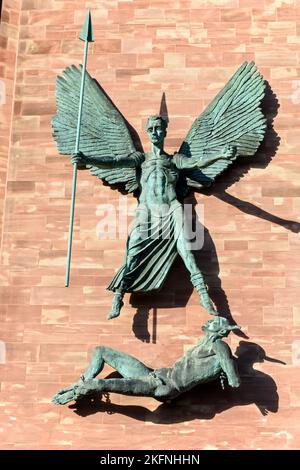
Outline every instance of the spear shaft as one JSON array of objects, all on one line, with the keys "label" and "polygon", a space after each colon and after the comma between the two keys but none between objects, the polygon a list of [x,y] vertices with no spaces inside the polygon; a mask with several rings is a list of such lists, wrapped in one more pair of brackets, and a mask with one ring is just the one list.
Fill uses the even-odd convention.
[{"label": "spear shaft", "polygon": [[[94,41],[92,28],[91,17],[90,12],[88,12],[86,18],[84,26],[80,36],[81,40],[85,41],[83,62],[81,79],[81,83],[79,105],[76,137],[75,148],[74,152],[76,155],[79,151],[80,137],[82,114],[84,94],[84,90],[88,49],[89,42]],[[65,287],[69,287],[71,259],[72,249],[73,230],[74,222],[75,200],[76,194],[77,172],[77,163],[75,163],[73,167],[72,193],[71,198],[70,216],[69,227],[68,247],[66,268],[65,283]]]}]

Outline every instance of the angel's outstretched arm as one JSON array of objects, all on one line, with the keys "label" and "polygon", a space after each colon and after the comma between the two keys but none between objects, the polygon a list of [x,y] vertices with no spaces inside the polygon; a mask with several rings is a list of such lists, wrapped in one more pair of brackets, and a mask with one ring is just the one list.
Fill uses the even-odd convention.
[{"label": "angel's outstretched arm", "polygon": [[200,168],[198,169],[204,168],[217,161],[221,159],[225,159],[232,160],[236,157],[236,148],[232,146],[224,147],[223,151],[219,151],[211,152],[211,155],[204,155],[201,157],[194,156],[192,157],[187,157],[186,155],[178,153],[179,154],[175,154],[173,159],[175,164],[177,168],[182,170],[187,169]]},{"label": "angel's outstretched arm", "polygon": [[90,165],[96,167],[105,169],[124,168],[135,168],[139,166],[143,162],[144,158],[143,153],[136,151],[124,156],[103,156],[95,157],[87,156],[80,152],[73,155],[71,161],[73,164],[76,163],[81,167],[85,167]]}]

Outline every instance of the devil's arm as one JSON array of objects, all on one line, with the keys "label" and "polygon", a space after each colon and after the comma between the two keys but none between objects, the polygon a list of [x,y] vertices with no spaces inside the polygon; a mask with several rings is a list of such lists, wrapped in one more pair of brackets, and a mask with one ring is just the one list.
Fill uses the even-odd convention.
[{"label": "devil's arm", "polygon": [[238,374],[230,348],[228,344],[219,339],[213,343],[213,349],[217,356],[220,363],[222,369],[225,373],[227,377],[229,385],[232,387],[239,387],[240,383],[240,378]]}]

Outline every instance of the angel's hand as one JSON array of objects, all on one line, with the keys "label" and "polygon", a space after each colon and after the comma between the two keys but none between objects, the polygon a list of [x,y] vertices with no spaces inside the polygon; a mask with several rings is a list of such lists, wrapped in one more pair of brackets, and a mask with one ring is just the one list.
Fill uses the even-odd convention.
[{"label": "angel's hand", "polygon": [[74,164],[76,163],[77,164],[79,168],[86,168],[87,163],[88,165],[88,160],[87,158],[82,152],[78,151],[78,152],[72,155],[71,159],[71,163]]},{"label": "angel's hand", "polygon": [[227,159],[234,160],[236,158],[237,154],[237,148],[235,146],[229,145],[224,148],[224,157]]}]

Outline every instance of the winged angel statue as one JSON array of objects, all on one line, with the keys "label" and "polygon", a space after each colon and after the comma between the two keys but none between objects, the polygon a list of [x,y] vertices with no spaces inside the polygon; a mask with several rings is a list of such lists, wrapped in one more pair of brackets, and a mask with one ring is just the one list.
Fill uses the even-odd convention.
[{"label": "winged angel statue", "polygon": [[123,303],[124,294],[128,292],[146,292],[160,289],[178,253],[181,257],[190,274],[191,281],[200,296],[200,303],[211,315],[219,315],[209,296],[203,276],[197,265],[187,236],[183,218],[184,208],[179,200],[181,195],[187,194],[189,187],[204,188],[208,186],[239,157],[246,158],[255,154],[264,136],[267,122],[259,106],[265,92],[264,80],[254,63],[244,62],[205,110],[194,121],[178,152],[173,155],[167,154],[164,149],[164,141],[167,131],[167,122],[161,115],[150,116],[147,122],[147,131],[151,144],[151,152],[144,153],[137,150],[132,139],[124,118],[92,77],[86,72],[85,96],[79,153],[73,154],[75,138],[80,88],[81,69],[74,66],[68,67],[57,80],[57,111],[52,123],[54,136],[60,153],[70,155],[72,163],[90,170],[91,174],[105,181],[110,185],[122,184],[126,192],[138,194],[138,204],[132,229],[128,239],[124,263],[107,288],[115,293],[108,319],[119,316]]}]

